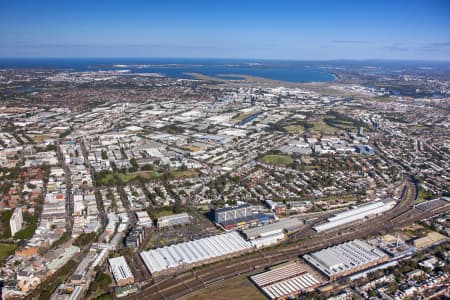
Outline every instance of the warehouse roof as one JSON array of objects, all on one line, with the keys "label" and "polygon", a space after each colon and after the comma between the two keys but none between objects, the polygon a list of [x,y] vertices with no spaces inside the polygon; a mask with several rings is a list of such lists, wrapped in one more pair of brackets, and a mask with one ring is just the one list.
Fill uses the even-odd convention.
[{"label": "warehouse roof", "polygon": [[351,270],[360,266],[370,263],[387,256],[383,251],[371,246],[365,242],[360,240],[354,240],[332,247],[308,254],[302,257],[325,274],[331,276],[347,271]]},{"label": "warehouse roof", "polygon": [[290,295],[298,294],[304,291],[308,291],[318,286],[320,282],[303,268],[299,263],[293,263],[288,265],[265,272],[257,275],[251,276],[252,281],[272,299],[277,299],[286,297]]},{"label": "warehouse roof", "polygon": [[120,256],[121,257],[110,258],[108,261],[110,265],[111,269],[111,271],[116,281],[116,282],[122,280],[133,278],[133,275],[124,257]]},{"label": "warehouse roof", "polygon": [[180,214],[176,214],[165,216],[163,216],[158,218],[158,222],[168,222],[175,221],[179,219],[190,218],[190,216],[186,213],[178,213]]},{"label": "warehouse roof", "polygon": [[393,208],[395,204],[395,201],[391,201],[387,202],[377,202],[367,205],[361,206],[357,208],[349,210],[345,212],[337,214],[335,216],[328,219],[329,222],[315,226],[313,229],[319,232],[331,229],[354,221],[360,220],[366,217],[366,216],[373,215],[385,212]]},{"label": "warehouse roof", "polygon": [[265,225],[258,227],[251,228],[243,230],[243,232],[249,240],[257,237],[259,236],[263,236],[267,234],[275,233],[277,231],[287,230],[298,227],[302,225],[303,225],[303,221],[297,218],[283,218],[276,222],[271,224]]},{"label": "warehouse roof", "polygon": [[363,205],[360,206],[337,214],[333,217],[328,218],[329,221],[333,221],[349,217],[355,215],[367,212],[376,209],[376,208],[384,206],[384,203],[380,201],[376,201],[369,204]]},{"label": "warehouse roof", "polygon": [[158,272],[177,267],[183,264],[189,264],[241,251],[252,247],[250,243],[246,242],[237,232],[232,232],[224,234],[182,243],[142,252],[140,255],[148,269],[151,273]]}]

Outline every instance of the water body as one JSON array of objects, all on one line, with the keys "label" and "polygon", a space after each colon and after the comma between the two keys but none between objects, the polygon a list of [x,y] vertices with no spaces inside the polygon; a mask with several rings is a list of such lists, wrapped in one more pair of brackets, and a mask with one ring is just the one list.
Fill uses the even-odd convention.
[{"label": "water body", "polygon": [[152,59],[148,58],[72,58],[68,59],[56,58],[48,58],[4,59],[0,59],[0,68],[22,68],[55,69],[77,71],[122,70],[129,70],[133,73],[159,73],[167,77],[182,78],[193,78],[188,73],[198,73],[209,76],[219,77],[228,80],[242,79],[235,76],[221,76],[224,75],[236,74],[253,76],[276,80],[292,82],[328,82],[334,80],[334,76],[311,62],[263,60],[212,59],[179,59],[157,58]]}]

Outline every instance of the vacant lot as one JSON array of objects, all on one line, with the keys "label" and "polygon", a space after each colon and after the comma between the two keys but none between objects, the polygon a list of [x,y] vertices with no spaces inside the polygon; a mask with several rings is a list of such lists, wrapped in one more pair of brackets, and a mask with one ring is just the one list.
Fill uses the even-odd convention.
[{"label": "vacant lot", "polygon": [[293,159],[289,156],[285,155],[266,155],[261,158],[262,162],[269,164],[275,165],[279,165],[284,166],[289,165],[293,163]]}]

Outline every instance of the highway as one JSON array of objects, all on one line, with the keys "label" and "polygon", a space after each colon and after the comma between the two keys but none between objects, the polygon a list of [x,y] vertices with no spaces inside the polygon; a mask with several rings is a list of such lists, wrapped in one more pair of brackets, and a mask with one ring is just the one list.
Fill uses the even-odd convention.
[{"label": "highway", "polygon": [[275,248],[264,249],[241,256],[205,266],[197,270],[189,270],[154,283],[143,284],[140,291],[125,298],[129,300],[134,299],[176,299],[189,294],[194,291],[204,288],[233,277],[258,271],[262,271],[266,268],[285,261],[295,259],[304,254],[358,238],[362,239],[372,235],[399,228],[436,215],[450,209],[450,204],[427,211],[422,211],[413,207],[417,192],[415,184],[410,180],[406,180],[401,198],[398,204],[390,211],[365,223],[346,226],[338,231],[334,230],[320,233],[316,233],[308,228],[290,236],[285,243]]}]

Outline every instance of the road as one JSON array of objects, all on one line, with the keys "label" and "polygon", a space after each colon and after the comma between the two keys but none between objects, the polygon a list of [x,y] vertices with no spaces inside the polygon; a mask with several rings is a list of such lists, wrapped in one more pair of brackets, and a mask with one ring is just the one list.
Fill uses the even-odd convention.
[{"label": "road", "polygon": [[310,252],[315,251],[351,240],[359,238],[363,238],[389,230],[398,229],[410,224],[433,216],[446,211],[450,208],[450,204],[430,211],[422,211],[412,207],[416,198],[416,188],[412,180],[406,180],[403,196],[397,205],[390,211],[370,221],[370,226],[352,225],[345,227],[345,230],[317,233],[308,232],[304,238],[302,234],[296,234],[295,238],[289,238],[287,243],[275,249],[260,250],[249,254],[206,266],[199,270],[190,270],[180,274],[172,276],[155,283],[151,283],[141,286],[141,291],[124,298],[128,300],[135,299],[176,299],[189,294],[194,291],[210,286],[214,284],[240,275],[263,270],[268,267],[289,260],[296,259],[300,256]]},{"label": "road", "polygon": [[65,162],[60,146],[61,141],[59,140],[57,143],[57,151],[56,151],[58,159],[64,171],[65,180],[66,188],[66,231],[70,233],[72,232],[73,220],[73,219],[72,215],[74,206],[72,189],[71,174],[70,170],[66,163]]}]

